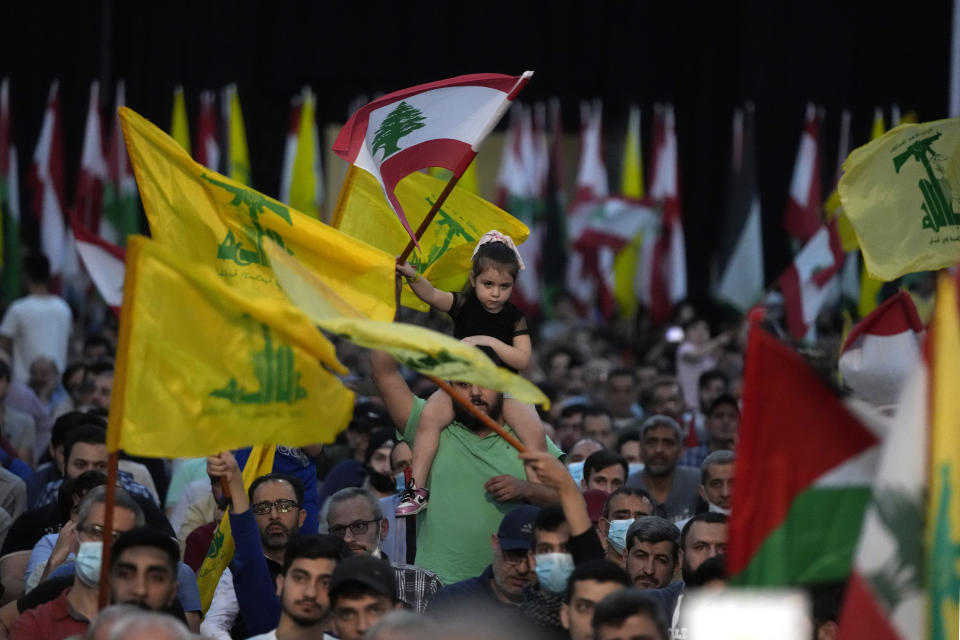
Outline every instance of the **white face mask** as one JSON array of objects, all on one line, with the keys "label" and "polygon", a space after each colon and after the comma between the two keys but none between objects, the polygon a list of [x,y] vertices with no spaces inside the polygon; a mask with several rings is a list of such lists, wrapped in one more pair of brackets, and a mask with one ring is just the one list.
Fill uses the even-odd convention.
[{"label": "white face mask", "polygon": [[634,519],[611,520],[607,536],[608,542],[618,554],[623,554],[626,546],[626,535],[629,528],[633,523]]},{"label": "white face mask", "polygon": [[89,541],[85,542],[81,542],[75,559],[75,565],[76,575],[83,585],[90,587],[97,586],[99,582],[101,569],[103,544],[101,541]]},{"label": "white face mask", "polygon": [[542,588],[551,593],[560,593],[566,590],[569,577],[574,568],[574,562],[571,553],[549,553],[535,555],[535,572]]}]

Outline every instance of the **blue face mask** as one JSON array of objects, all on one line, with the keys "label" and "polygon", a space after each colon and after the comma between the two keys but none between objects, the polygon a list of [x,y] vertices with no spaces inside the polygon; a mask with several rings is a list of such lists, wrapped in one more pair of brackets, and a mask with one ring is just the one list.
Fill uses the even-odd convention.
[{"label": "blue face mask", "polygon": [[395,483],[397,492],[403,492],[406,488],[406,482],[404,473],[401,472],[395,475]]},{"label": "blue face mask", "polygon": [[644,463],[640,462],[633,462],[628,464],[628,477],[629,477],[641,471],[643,471],[644,467]]},{"label": "blue face mask", "polygon": [[567,465],[568,470],[576,483],[579,487],[583,477],[583,473],[584,461],[574,462]]},{"label": "blue face mask", "polygon": [[608,542],[618,554],[623,554],[626,546],[626,535],[629,528],[633,523],[634,519],[611,520],[607,536]]},{"label": "blue face mask", "polygon": [[548,553],[535,555],[535,571],[540,584],[546,591],[556,594],[565,591],[569,577],[574,568],[574,562],[571,553]]},{"label": "blue face mask", "polygon": [[87,542],[81,542],[75,560],[76,577],[86,586],[91,587],[98,585],[100,577],[102,558],[103,543],[99,541],[91,541]]}]

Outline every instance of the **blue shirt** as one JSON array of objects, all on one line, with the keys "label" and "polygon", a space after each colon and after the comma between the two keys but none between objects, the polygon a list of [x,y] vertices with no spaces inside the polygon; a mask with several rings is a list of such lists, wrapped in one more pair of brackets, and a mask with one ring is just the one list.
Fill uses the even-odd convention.
[{"label": "blue shirt", "polygon": [[235,545],[234,557],[230,565],[237,602],[249,635],[261,634],[276,628],[280,619],[281,607],[275,589],[275,583],[263,552],[260,533],[251,509],[242,513],[229,515],[231,530]]},{"label": "blue shirt", "polygon": [[[302,508],[308,513],[300,529],[301,533],[307,535],[317,534],[319,530],[319,511],[317,471],[315,460],[299,448],[293,448],[277,445],[272,472],[283,473],[295,476],[300,479],[304,487],[304,498]],[[235,457],[242,470],[252,449],[248,447],[234,452]]]}]

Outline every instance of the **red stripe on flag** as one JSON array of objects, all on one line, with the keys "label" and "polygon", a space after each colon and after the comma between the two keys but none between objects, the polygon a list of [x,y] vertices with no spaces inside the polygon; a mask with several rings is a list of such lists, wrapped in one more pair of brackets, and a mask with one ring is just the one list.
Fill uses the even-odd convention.
[{"label": "red stripe on flag", "polygon": [[81,224],[79,219],[75,212],[71,212],[69,215],[72,228],[77,242],[83,242],[95,245],[107,252],[121,261],[125,262],[126,253],[123,249],[104,240],[100,236],[89,231]]},{"label": "red stripe on flag", "polygon": [[755,328],[750,333],[746,356],[742,414],[737,449],[737,480],[733,496],[733,515],[730,522],[730,542],[727,555],[728,570],[731,576],[743,571],[770,534],[783,523],[794,499],[820,476],[877,443],[877,439],[845,408],[833,390],[826,386],[801,357],[765,331]]},{"label": "red stripe on flag", "polygon": [[876,336],[894,336],[909,330],[920,334],[924,328],[911,297],[906,291],[900,291],[897,295],[890,298],[884,302],[853,328],[843,346],[843,351],[847,350],[857,339],[866,334]]},{"label": "red stripe on flag", "polygon": [[839,636],[840,640],[859,640],[863,639],[878,640],[901,640],[899,633],[893,628],[867,584],[858,572],[854,571],[848,582],[844,604],[840,619],[840,627]]},{"label": "red stripe on flag", "polygon": [[523,76],[510,76],[502,74],[482,73],[484,74],[471,74],[423,84],[393,92],[369,103],[355,112],[341,130],[332,147],[333,152],[347,162],[354,162],[364,142],[368,125],[369,115],[372,111],[416,94],[439,88],[459,86],[479,86],[491,88],[506,93],[508,100],[513,100],[516,95],[525,85],[528,79]]}]

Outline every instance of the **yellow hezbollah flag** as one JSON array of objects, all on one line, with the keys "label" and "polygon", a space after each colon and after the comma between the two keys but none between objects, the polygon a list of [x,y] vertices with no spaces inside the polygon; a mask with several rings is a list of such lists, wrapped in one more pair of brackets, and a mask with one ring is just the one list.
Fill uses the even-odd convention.
[{"label": "yellow hezbollah flag", "polygon": [[[643,232],[641,230],[614,258],[614,281],[613,296],[625,316],[632,317],[637,309],[637,298],[634,285],[639,257],[643,244]],[[626,197],[638,199],[644,197],[644,185],[640,133],[641,115],[639,107],[631,106],[629,114],[628,125],[623,156],[620,193]]]},{"label": "yellow hezbollah flag", "polygon": [[226,116],[228,137],[227,142],[227,150],[228,174],[231,179],[243,185],[251,185],[251,170],[244,124],[236,84],[230,84],[224,91],[224,107],[227,111]]},{"label": "yellow hezbollah flag", "polygon": [[[509,236],[519,245],[529,237],[529,229],[521,222],[506,212],[479,197],[455,187],[420,240],[423,253],[419,256],[411,255],[410,262],[437,288],[449,291],[458,290],[464,286],[470,269],[472,253],[480,237],[489,230],[497,229]],[[399,255],[407,245],[409,236],[388,204],[376,179],[367,172],[350,166],[342,186],[332,224],[348,235],[359,238],[394,256]],[[417,228],[445,187],[445,182],[416,171],[402,180],[395,190],[412,228]],[[419,309],[428,308],[405,287],[401,301],[403,305]]]},{"label": "yellow hezbollah flag", "polygon": [[867,269],[873,277],[887,281],[912,272],[938,269],[955,263],[960,257],[960,178],[960,117],[926,123],[901,125],[851,153],[844,165],[844,173],[839,186],[843,207],[857,234]]},{"label": "yellow hezbollah flag", "polygon": [[395,322],[383,322],[364,318],[345,301],[341,299],[322,281],[276,245],[268,242],[267,251],[278,279],[290,299],[324,330],[360,346],[388,352],[401,363],[418,372],[444,379],[467,382],[508,393],[521,402],[541,404],[549,409],[549,399],[531,382],[503,368],[498,367],[482,352],[475,347],[443,334],[419,326]]},{"label": "yellow hezbollah flag", "polygon": [[174,90],[173,107],[171,121],[171,135],[174,139],[189,156],[191,149],[188,122],[185,103],[184,92],[182,86],[177,86]]},{"label": "yellow hezbollah flag", "polygon": [[958,316],[957,279],[942,273],[938,283],[937,299],[932,326],[932,347],[929,351],[931,375],[930,411],[930,498],[927,506],[926,557],[926,589],[929,595],[928,607],[930,638],[941,640],[955,637],[958,627],[958,592],[960,588],[960,433],[956,430],[960,417],[960,395],[956,391],[956,382],[960,377],[960,320]]},{"label": "yellow hezbollah flag", "polygon": [[[884,281],[871,276],[864,263],[861,267],[860,297],[858,303],[858,313],[861,318],[865,317],[875,309],[879,304],[878,300]],[[882,108],[876,107],[871,133],[871,140],[875,140],[885,133],[884,118]],[[845,229],[855,234],[852,225],[845,215],[840,218]]]},{"label": "yellow hezbollah flag", "polygon": [[300,120],[297,144],[290,187],[289,199],[291,206],[309,216],[319,219],[323,196],[323,187],[320,166],[320,156],[318,134],[315,118],[315,96],[309,89],[304,89],[300,112]]},{"label": "yellow hezbollah flag", "polygon": [[[456,188],[475,194],[479,194],[478,185],[477,172],[476,168],[477,164],[477,160],[475,157],[457,183]],[[452,172],[447,169],[439,167],[431,167],[429,171],[430,175],[444,182],[448,182],[452,177]]]},{"label": "yellow hezbollah flag", "polygon": [[115,382],[111,401],[107,449],[157,457],[195,457],[251,445],[279,442],[291,446],[332,441],[352,416],[353,396],[330,371],[347,373],[337,360],[333,346],[295,306],[270,299],[256,299],[222,281],[211,267],[185,258],[178,252],[140,236],[131,236],[128,246]]},{"label": "yellow hezbollah flag", "polygon": [[[201,599],[202,610],[205,614],[212,601],[217,584],[224,570],[233,558],[235,547],[229,521],[229,513],[224,515],[215,533],[209,549],[201,567],[197,574],[197,581]],[[253,447],[242,473],[243,485],[247,491],[254,480],[258,477],[271,473],[275,455],[275,445],[264,445]]]},{"label": "yellow hezbollah flag", "polygon": [[215,268],[220,278],[252,296],[283,298],[263,251],[264,238],[272,238],[311,269],[315,269],[335,291],[368,317],[384,320],[392,319],[395,312],[395,264],[393,256],[345,234],[196,163],[171,138],[133,111],[121,107],[119,114],[128,150],[153,238],[163,244],[174,248],[184,257]]}]

